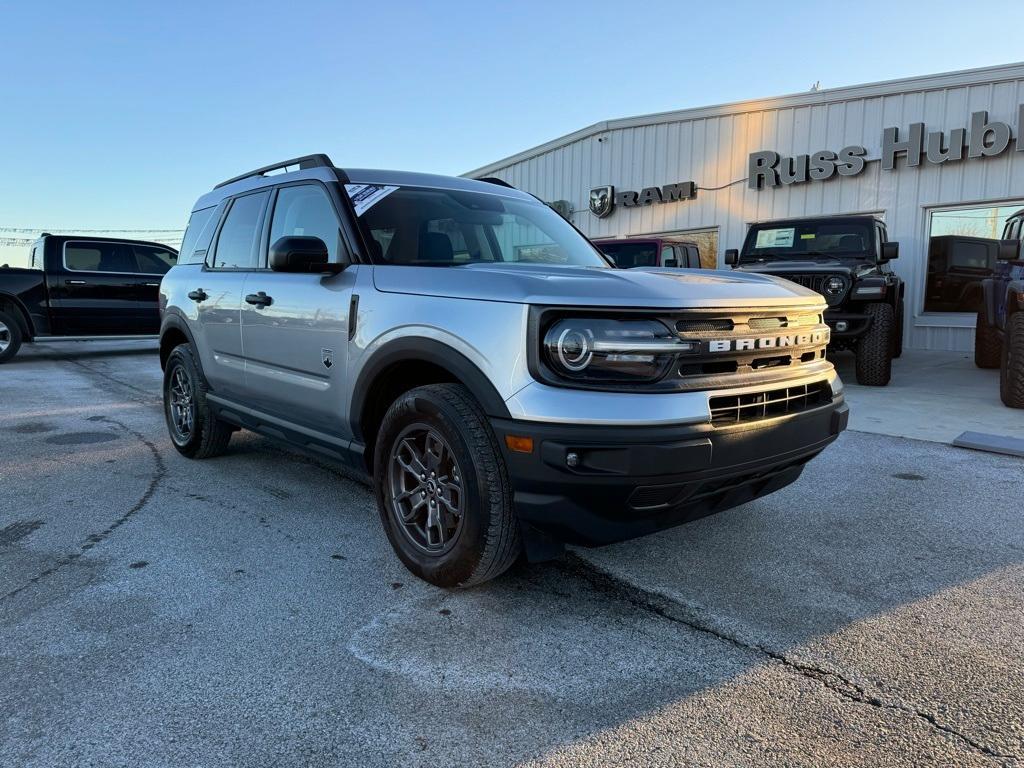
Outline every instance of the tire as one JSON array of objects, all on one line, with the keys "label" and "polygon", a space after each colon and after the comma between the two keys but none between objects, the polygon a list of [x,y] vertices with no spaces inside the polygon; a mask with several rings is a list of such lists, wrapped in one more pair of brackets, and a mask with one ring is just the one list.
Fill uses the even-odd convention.
[{"label": "tire", "polygon": [[1018,311],[1007,318],[1005,337],[1002,352],[1002,360],[1000,368],[1000,393],[1002,402],[1007,406],[1013,408],[1024,408],[1024,311]]},{"label": "tire", "polygon": [[977,314],[975,333],[974,360],[977,367],[984,369],[1000,368],[1002,355],[1002,342],[996,328],[988,324],[985,311]]},{"label": "tire", "polygon": [[474,586],[499,576],[515,562],[522,548],[506,465],[494,435],[479,404],[462,385],[445,383],[418,387],[402,395],[389,407],[378,432],[374,457],[374,482],[382,525],[396,554],[413,574],[434,585],[445,588]]},{"label": "tire", "polygon": [[[165,365],[163,388],[164,410],[168,431],[175,448],[184,456],[194,459],[204,459],[224,454],[235,428],[217,418],[213,413],[206,398],[208,387],[195,361],[194,352],[189,344],[178,345],[170,354]],[[188,429],[181,426],[182,415],[187,412]],[[182,410],[175,410],[175,404]]]},{"label": "tire", "polygon": [[891,305],[879,303],[866,305],[866,312],[871,318],[870,328],[858,341],[856,347],[856,379],[858,384],[869,386],[884,386],[889,383],[891,376],[891,365],[895,349],[895,313]]},{"label": "tire", "polygon": [[894,346],[893,359],[897,359],[902,357],[904,337],[904,301],[900,298],[899,305],[899,309],[896,316],[896,330]]},{"label": "tire", "polygon": [[0,310],[0,364],[8,361],[16,355],[23,342],[23,338],[21,328],[16,318],[7,312]]}]

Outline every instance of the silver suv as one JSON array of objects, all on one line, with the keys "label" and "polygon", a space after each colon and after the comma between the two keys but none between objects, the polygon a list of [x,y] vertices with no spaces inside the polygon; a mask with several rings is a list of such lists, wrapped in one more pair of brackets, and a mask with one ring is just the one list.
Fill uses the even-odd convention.
[{"label": "silver suv", "polygon": [[475,585],[503,573],[523,552],[530,561],[555,557],[566,544],[596,546],[642,535],[729,508],[784,487],[847,425],[841,383],[824,353],[829,337],[821,295],[772,276],[690,270],[617,269],[570,224],[539,200],[496,179],[471,180],[412,173],[338,169],[322,154],[264,167],[220,184],[194,206],[177,264],[161,282],[161,358],[167,424],[174,446],[187,457],[206,458],[225,452],[232,433],[242,427],[343,462],[372,478],[384,530],[400,559],[417,576],[443,587]]}]

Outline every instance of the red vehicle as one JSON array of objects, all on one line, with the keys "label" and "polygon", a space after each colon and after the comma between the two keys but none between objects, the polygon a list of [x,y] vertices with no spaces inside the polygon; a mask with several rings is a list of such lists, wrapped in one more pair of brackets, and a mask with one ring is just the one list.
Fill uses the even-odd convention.
[{"label": "red vehicle", "polygon": [[698,245],[694,242],[656,238],[630,238],[620,239],[593,240],[594,245],[611,258],[619,268],[660,267],[701,268]]}]

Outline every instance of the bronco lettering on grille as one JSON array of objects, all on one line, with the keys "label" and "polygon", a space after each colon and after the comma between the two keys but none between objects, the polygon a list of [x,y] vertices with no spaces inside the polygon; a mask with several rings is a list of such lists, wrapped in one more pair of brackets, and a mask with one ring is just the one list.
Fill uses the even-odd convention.
[{"label": "bronco lettering on grille", "polygon": [[780,336],[712,340],[708,342],[708,352],[746,351],[827,344],[829,335],[825,329],[808,333]]}]

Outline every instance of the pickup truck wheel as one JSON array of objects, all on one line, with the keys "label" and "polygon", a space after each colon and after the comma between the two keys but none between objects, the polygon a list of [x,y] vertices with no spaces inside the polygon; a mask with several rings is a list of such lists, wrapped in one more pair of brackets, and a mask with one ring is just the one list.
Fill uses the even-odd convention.
[{"label": "pickup truck wheel", "polygon": [[16,319],[6,312],[0,311],[0,363],[6,362],[14,357],[20,349],[22,342],[22,336],[21,329]]},{"label": "pickup truck wheel", "polygon": [[873,318],[869,329],[859,340],[856,349],[856,379],[859,384],[869,386],[884,386],[889,383],[891,376],[891,365],[894,351],[895,315],[892,305],[876,303],[866,305],[866,313]]},{"label": "pickup truck wheel", "polygon": [[974,357],[976,366],[983,369],[994,369],[1000,367],[1002,352],[1002,343],[996,328],[988,324],[985,312],[978,312],[976,321]]},{"label": "pickup truck wheel", "polygon": [[234,428],[214,415],[206,399],[207,386],[196,364],[193,351],[188,344],[178,345],[170,354],[165,365],[163,389],[165,415],[170,436],[175,448],[187,458],[202,459],[220,455],[225,452]]},{"label": "pickup truck wheel", "polygon": [[1018,311],[1007,318],[1005,338],[1002,353],[1002,360],[1000,368],[1000,393],[1002,402],[1007,406],[1013,408],[1024,408],[1024,312]]},{"label": "pickup truck wheel", "polygon": [[375,486],[381,521],[392,547],[408,569],[422,579],[441,588],[467,587],[495,578],[513,564],[521,550],[518,524],[512,504],[511,488],[501,451],[479,403],[459,384],[436,384],[416,388],[400,396],[389,408],[380,427],[375,448]]}]

